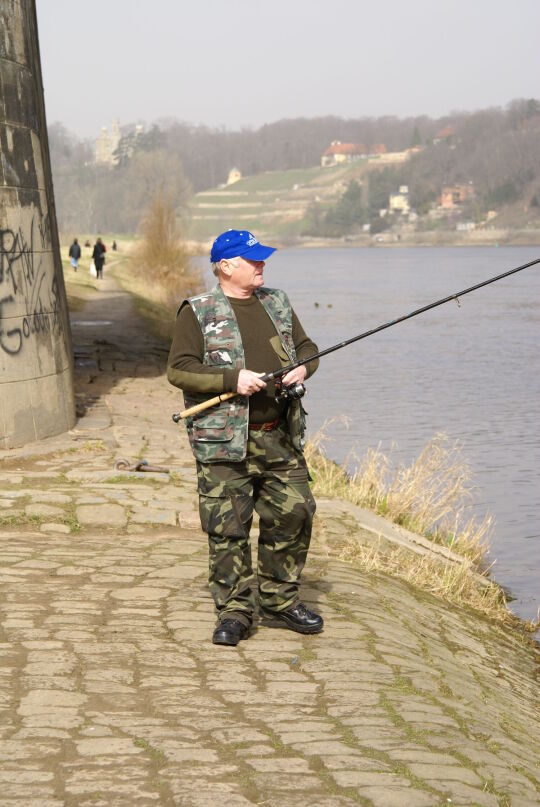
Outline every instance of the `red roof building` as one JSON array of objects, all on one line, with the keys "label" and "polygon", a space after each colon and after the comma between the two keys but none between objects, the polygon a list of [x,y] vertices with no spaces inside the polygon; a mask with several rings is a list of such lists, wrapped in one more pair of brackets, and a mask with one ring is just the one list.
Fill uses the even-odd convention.
[{"label": "red roof building", "polygon": [[436,144],[443,141],[447,141],[451,139],[455,134],[455,130],[450,126],[446,126],[436,134],[433,140],[433,143]]},{"label": "red roof building", "polygon": [[321,159],[321,165],[325,167],[347,162],[351,162],[367,155],[369,151],[364,144],[354,143],[342,143],[339,141],[333,141],[329,147],[324,152]]},{"label": "red roof building", "polygon": [[453,186],[446,186],[442,188],[440,200],[440,207],[444,209],[455,209],[461,205],[470,198],[474,198],[474,187],[472,181],[467,184],[460,184]]}]

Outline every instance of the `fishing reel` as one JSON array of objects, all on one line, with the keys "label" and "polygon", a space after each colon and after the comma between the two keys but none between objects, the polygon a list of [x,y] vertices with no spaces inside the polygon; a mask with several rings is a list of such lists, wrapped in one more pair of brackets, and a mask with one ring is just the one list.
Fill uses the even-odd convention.
[{"label": "fishing reel", "polygon": [[278,378],[275,381],[275,397],[276,401],[295,400],[302,398],[307,390],[302,383],[295,383],[289,386],[284,386],[282,380]]}]

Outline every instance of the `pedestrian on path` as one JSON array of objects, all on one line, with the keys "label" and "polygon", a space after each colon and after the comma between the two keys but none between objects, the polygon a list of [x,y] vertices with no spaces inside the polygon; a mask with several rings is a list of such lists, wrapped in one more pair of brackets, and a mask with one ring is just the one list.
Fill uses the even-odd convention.
[{"label": "pedestrian on path", "polygon": [[105,256],[106,248],[102,241],[101,237],[98,237],[94,246],[93,251],[92,258],[96,267],[97,279],[102,279],[103,275],[103,266],[105,262]]},{"label": "pedestrian on path", "polygon": [[[262,286],[265,261],[276,249],[260,244],[249,231],[228,230],[216,238],[209,256],[218,282],[213,290],[183,301],[178,312],[169,359],[168,378],[171,384],[182,389],[187,407],[228,391],[239,394],[187,420],[188,435],[197,464],[200,522],[209,539],[209,584],[219,618],[213,637],[214,644],[235,645],[249,635],[256,606],[252,585],[253,575],[249,534],[255,509],[261,522],[258,543],[258,598],[261,615],[300,633],[319,633],[323,627],[322,617],[306,608],[299,598],[300,578],[309,547],[315,504],[309,486],[309,475],[303,454],[305,415],[300,399],[276,398],[275,382],[262,382],[260,375],[317,353],[317,346],[307,337],[284,291]],[[284,386],[302,384],[318,367],[318,360],[290,371],[283,378]]]},{"label": "pedestrian on path", "polygon": [[81,248],[76,237],[74,240],[69,249],[69,256],[71,265],[76,273],[78,267],[78,262],[81,256]]}]

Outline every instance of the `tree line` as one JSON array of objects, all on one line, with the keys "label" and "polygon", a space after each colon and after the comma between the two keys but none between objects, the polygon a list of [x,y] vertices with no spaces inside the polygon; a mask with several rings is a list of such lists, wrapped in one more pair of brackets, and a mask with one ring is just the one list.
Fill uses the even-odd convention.
[{"label": "tree line", "polygon": [[[135,232],[150,202],[158,191],[166,195],[180,212],[185,211],[190,194],[224,183],[232,166],[239,168],[243,175],[319,165],[322,153],[333,140],[364,143],[367,147],[383,142],[388,151],[399,151],[417,145],[425,147],[405,164],[370,173],[367,203],[353,186],[337,217],[352,218],[348,206],[354,208],[354,222],[372,220],[377,209],[386,206],[388,194],[400,184],[409,185],[412,206],[421,214],[435,201],[442,185],[473,181],[476,192],[476,203],[482,207],[503,205],[526,196],[526,204],[540,203],[540,102],[532,99],[512,101],[506,108],[493,108],[467,113],[457,112],[438,119],[422,116],[405,118],[389,117],[349,119],[334,117],[286,119],[254,129],[232,131],[168,120],[157,122],[135,139],[128,133],[118,148],[119,164],[112,169],[94,164],[93,142],[79,140],[58,122],[49,126],[49,139],[60,230],[70,232]],[[451,126],[452,136],[433,146],[438,131]],[[324,211],[318,211],[320,225]]]},{"label": "tree line", "polygon": [[361,225],[369,223],[373,234],[391,224],[392,218],[380,219],[379,210],[388,207],[389,195],[403,185],[408,186],[411,208],[422,217],[438,202],[443,187],[473,183],[474,195],[463,204],[464,217],[473,221],[481,221],[490,209],[498,210],[519,201],[522,220],[526,219],[540,207],[540,102],[533,100],[511,102],[506,109],[489,109],[453,118],[450,124],[453,133],[439,142],[424,141],[424,147],[403,164],[367,173],[362,177],[367,186],[363,191],[353,179],[343,194],[329,206],[313,204],[308,212],[304,233],[310,235],[337,236],[357,230]]}]

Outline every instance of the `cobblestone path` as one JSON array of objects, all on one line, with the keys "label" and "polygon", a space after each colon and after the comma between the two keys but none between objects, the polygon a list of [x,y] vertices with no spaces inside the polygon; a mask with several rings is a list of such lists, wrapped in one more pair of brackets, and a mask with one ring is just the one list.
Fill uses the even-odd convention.
[{"label": "cobblestone path", "polygon": [[[325,632],[311,637],[259,625],[252,636],[235,649],[212,646],[213,607],[206,588],[207,554],[197,515],[193,464],[182,429],[169,418],[180,402],[163,375],[167,351],[144,332],[126,297],[106,278],[95,301],[73,319],[80,421],[70,434],[1,454],[0,487],[0,710],[0,805],[32,807],[139,805],[311,807],[441,807],[445,805],[524,807],[540,804],[538,656],[534,649],[474,614],[444,604],[391,578],[369,575],[331,556],[323,506],[317,519],[316,536],[304,575],[303,598],[325,616]],[[123,457],[167,466],[172,474],[115,472],[114,462]]]}]

